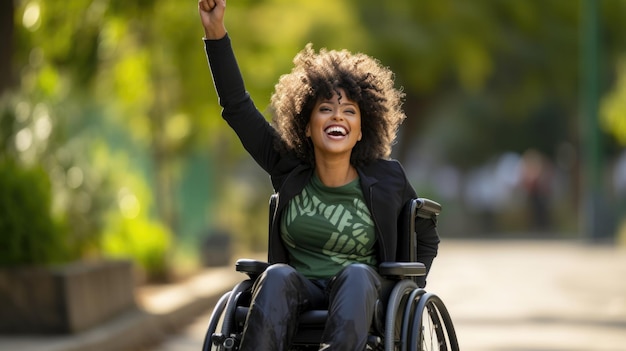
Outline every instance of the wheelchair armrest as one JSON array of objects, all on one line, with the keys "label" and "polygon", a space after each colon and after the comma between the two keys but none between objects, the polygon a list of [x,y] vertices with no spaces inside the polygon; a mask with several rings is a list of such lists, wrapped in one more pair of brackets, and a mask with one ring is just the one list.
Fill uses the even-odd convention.
[{"label": "wheelchair armrest", "polygon": [[406,277],[426,276],[426,268],[424,264],[419,262],[384,262],[379,265],[379,274],[386,277],[397,278],[402,279]]},{"label": "wheelchair armrest", "polygon": [[239,272],[246,273],[251,279],[255,280],[260,274],[264,272],[269,265],[269,263],[252,259],[238,259],[236,262],[236,271]]}]

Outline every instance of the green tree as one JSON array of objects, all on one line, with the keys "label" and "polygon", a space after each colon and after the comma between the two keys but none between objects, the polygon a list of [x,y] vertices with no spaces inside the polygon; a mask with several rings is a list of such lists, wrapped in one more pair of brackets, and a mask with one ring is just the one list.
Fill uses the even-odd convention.
[{"label": "green tree", "polygon": [[[154,198],[140,196],[145,219],[154,218],[174,233],[182,231],[185,211],[176,194],[181,183],[191,179],[202,192],[185,183],[184,193],[206,193],[209,199],[194,216],[220,217],[234,211],[215,210],[216,203],[265,208],[268,188],[245,187],[251,199],[244,204],[224,199],[240,193],[241,182],[231,176],[247,159],[236,138],[221,119],[202,47],[202,32],[195,3],[166,0],[121,1],[81,0],[48,3],[38,0],[4,1],[1,9],[0,43],[8,49],[0,53],[0,86],[3,103],[15,118],[7,128],[2,121],[3,149],[26,164],[42,163],[51,176],[53,208],[68,215],[67,225],[76,231],[74,236],[90,242],[88,232],[103,232],[109,208],[119,208],[119,193],[126,181],[118,174],[131,173],[153,188]],[[396,73],[398,85],[407,92],[405,107],[408,115],[394,156],[408,162],[425,146],[437,158],[469,170],[503,151],[522,151],[532,145],[550,155],[563,143],[578,143],[580,3],[560,0],[541,1],[461,0],[396,1],[352,0],[325,2],[274,0],[254,1],[229,1],[227,24],[248,89],[262,111],[266,110],[276,80],[291,69],[293,56],[310,41],[316,48],[345,49],[373,54]],[[614,68],[620,54],[626,13],[624,1],[607,0],[600,2],[603,93],[614,82]],[[118,158],[129,158],[124,169],[99,168],[92,161],[104,146],[105,163],[118,164]],[[200,177],[186,175],[187,169],[199,170],[201,161],[217,165],[201,184]],[[240,218],[234,230],[264,232],[264,228]],[[619,118],[605,117],[607,134],[619,130]],[[38,136],[26,146],[25,135]],[[18,133],[23,143],[16,147]]]},{"label": "green tree", "polygon": [[606,95],[601,107],[601,116],[604,127],[612,134],[620,145],[626,146],[626,62],[626,58],[624,58],[617,64],[617,76],[614,88],[610,93]]}]

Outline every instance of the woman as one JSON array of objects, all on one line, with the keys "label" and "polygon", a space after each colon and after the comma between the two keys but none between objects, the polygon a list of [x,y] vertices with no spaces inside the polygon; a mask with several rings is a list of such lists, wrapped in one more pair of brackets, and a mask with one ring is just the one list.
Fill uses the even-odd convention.
[{"label": "woman", "polygon": [[[401,107],[403,94],[394,88],[393,73],[370,57],[345,51],[314,51],[310,45],[296,56],[292,72],[280,78],[271,101],[274,122],[268,123],[257,109],[245,89],[223,20],[226,5],[224,0],[199,0],[199,11],[205,34],[205,49],[224,118],[238,135],[243,145],[260,166],[269,174],[278,199],[270,234],[268,258],[271,265],[253,286],[252,302],[240,346],[241,350],[287,350],[295,330],[299,313],[307,309],[328,308],[329,315],[319,350],[364,350],[376,300],[380,293],[382,281],[376,270],[379,263],[387,261],[408,261],[407,247],[398,247],[397,221],[403,205],[416,195],[400,164],[388,158],[398,127],[405,117]],[[429,269],[436,254],[439,241],[434,220],[419,220],[418,258]]]}]

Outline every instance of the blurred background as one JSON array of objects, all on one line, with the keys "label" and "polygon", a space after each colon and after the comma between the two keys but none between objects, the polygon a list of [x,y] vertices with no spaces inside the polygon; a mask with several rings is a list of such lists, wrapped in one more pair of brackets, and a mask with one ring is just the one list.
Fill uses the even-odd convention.
[{"label": "blurred background", "polygon": [[[626,246],[626,0],[541,1],[461,0],[388,1],[358,0],[313,1],[275,0],[229,0],[225,19],[246,84],[259,109],[265,112],[278,76],[290,71],[293,57],[310,41],[316,48],[347,49],[372,55],[395,72],[397,85],[406,92],[405,108],[407,116],[392,156],[402,162],[417,193],[443,203],[439,234],[444,238],[564,238]],[[252,162],[229,127],[223,122],[203,49],[202,34],[195,1],[165,0],[69,0],[65,1],[13,0],[0,2],[0,266],[55,263],[107,257],[130,257],[140,268],[146,282],[166,281],[190,274],[225,252],[263,251],[266,247],[267,203],[272,190],[267,176]]]}]

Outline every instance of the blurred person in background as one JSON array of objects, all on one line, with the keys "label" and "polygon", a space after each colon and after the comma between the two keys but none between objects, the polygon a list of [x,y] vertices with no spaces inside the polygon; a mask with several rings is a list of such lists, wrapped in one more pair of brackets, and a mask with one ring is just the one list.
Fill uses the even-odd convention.
[{"label": "blurred person in background", "polygon": [[552,188],[552,179],[553,175],[552,166],[548,159],[536,149],[529,149],[524,152],[521,161],[521,184],[526,194],[531,228],[535,230],[543,231],[551,228],[550,208],[549,204]]}]

